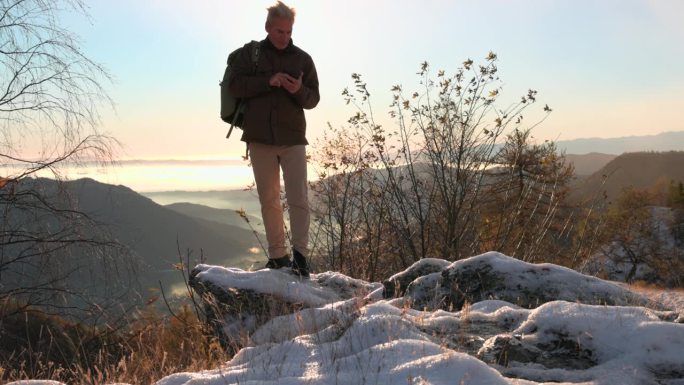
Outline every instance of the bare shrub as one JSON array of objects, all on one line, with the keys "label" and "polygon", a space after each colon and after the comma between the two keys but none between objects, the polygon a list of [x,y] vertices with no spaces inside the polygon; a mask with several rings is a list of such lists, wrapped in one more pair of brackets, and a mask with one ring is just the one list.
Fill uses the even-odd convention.
[{"label": "bare shrub", "polygon": [[[394,86],[390,116],[396,124],[391,130],[376,123],[366,84],[358,74],[353,74],[354,91],[345,90],[343,94],[347,102],[357,109],[344,128],[331,128],[328,135],[318,144],[314,159],[319,166],[319,181],[314,184],[316,224],[323,237],[319,250],[326,267],[369,280],[384,278],[422,258],[433,257],[455,260],[494,248],[505,251],[528,260],[555,248],[558,242],[567,242],[567,214],[563,209],[566,185],[573,172],[551,142],[540,145],[532,143],[530,132],[543,118],[527,125],[522,113],[536,102],[536,91],[531,90],[504,109],[498,106],[502,91],[495,54],[490,52],[484,65],[477,66],[470,60],[465,61],[453,76],[447,76],[443,70],[432,75],[427,62],[421,65],[419,73],[421,90],[405,95],[400,85]],[[545,105],[544,116],[552,111]]]}]

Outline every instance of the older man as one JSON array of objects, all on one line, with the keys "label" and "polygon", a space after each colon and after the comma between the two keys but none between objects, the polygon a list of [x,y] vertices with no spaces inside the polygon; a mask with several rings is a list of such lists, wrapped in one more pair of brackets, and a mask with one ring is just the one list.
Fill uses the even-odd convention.
[{"label": "older man", "polygon": [[[309,266],[307,262],[310,213],[307,194],[306,125],[304,109],[313,109],[320,100],[318,78],[313,60],[306,52],[294,45],[291,37],[296,11],[279,1],[269,8],[265,27],[268,37],[259,43],[259,52],[256,70],[249,50],[244,50],[236,60],[228,86],[235,96],[245,99],[247,104],[244,116],[242,141],[247,143],[259,197],[268,245],[269,260],[265,267],[274,269],[289,268],[304,277],[309,276]],[[280,200],[280,174],[281,168],[290,220],[292,260],[286,245],[283,210]]]}]

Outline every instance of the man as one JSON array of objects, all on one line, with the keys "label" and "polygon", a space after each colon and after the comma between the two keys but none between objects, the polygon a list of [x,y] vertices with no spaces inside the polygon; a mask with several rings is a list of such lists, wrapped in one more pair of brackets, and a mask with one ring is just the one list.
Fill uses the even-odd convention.
[{"label": "man", "polygon": [[[247,143],[259,197],[268,245],[269,260],[265,267],[274,269],[289,268],[304,277],[309,277],[309,267],[307,262],[310,213],[307,194],[306,137],[306,125],[304,109],[313,109],[319,102],[318,78],[312,58],[305,52],[293,44],[291,37],[296,11],[279,1],[269,8],[265,27],[268,37],[259,43],[258,63],[255,69],[250,50],[245,49],[236,60],[229,84],[230,90],[235,96],[247,100],[244,116],[242,141]],[[287,204],[289,209],[292,250],[293,259],[291,259],[286,245],[283,212],[280,200],[280,173],[282,169]]]}]

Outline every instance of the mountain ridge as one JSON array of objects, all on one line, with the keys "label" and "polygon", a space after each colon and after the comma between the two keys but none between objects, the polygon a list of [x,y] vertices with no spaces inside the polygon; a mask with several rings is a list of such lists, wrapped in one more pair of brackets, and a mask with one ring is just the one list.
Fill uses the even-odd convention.
[{"label": "mountain ridge", "polygon": [[619,155],[628,152],[655,151],[684,151],[684,131],[669,131],[651,135],[629,136],[610,138],[602,138],[596,137],[557,141],[555,143],[559,150],[563,151],[567,154],[573,154],[580,155],[595,152],[615,155]]},{"label": "mountain ridge", "polygon": [[[181,259],[212,261],[216,263],[246,268],[259,260],[265,260],[265,256],[259,256],[260,246],[252,231],[233,225],[191,216],[161,205],[125,186],[101,183],[89,178],[60,182],[50,179],[38,178],[27,182],[34,183],[33,188],[64,193],[53,199],[61,206],[69,205],[71,209],[84,213],[101,227],[86,230],[82,237],[87,238],[103,228],[110,238],[123,246],[132,259],[123,260],[119,255],[113,257],[120,263],[126,263],[126,267],[137,271],[138,289],[144,290],[161,285],[165,288],[174,289],[183,283],[181,274],[176,268]],[[87,260],[86,256],[80,256],[81,251],[75,250],[75,257]],[[51,220],[47,217],[41,220]]]}]

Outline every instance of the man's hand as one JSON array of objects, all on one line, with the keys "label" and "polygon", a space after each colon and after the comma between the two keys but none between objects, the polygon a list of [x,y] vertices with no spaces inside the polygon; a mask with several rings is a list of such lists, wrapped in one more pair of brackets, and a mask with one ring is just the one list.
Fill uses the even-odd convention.
[{"label": "man's hand", "polygon": [[281,84],[282,88],[283,87],[289,92],[293,94],[297,92],[301,88],[302,84],[302,80],[303,74],[302,72],[297,79],[293,77],[288,74],[284,74],[284,80]]},{"label": "man's hand", "polygon": [[286,74],[280,72],[273,75],[272,75],[269,81],[270,86],[275,87],[281,87],[284,81]]},{"label": "man's hand", "polygon": [[271,76],[269,83],[272,87],[283,87],[289,92],[295,94],[302,87],[302,83],[303,71],[298,78],[295,78],[290,75],[285,73],[280,72]]}]

